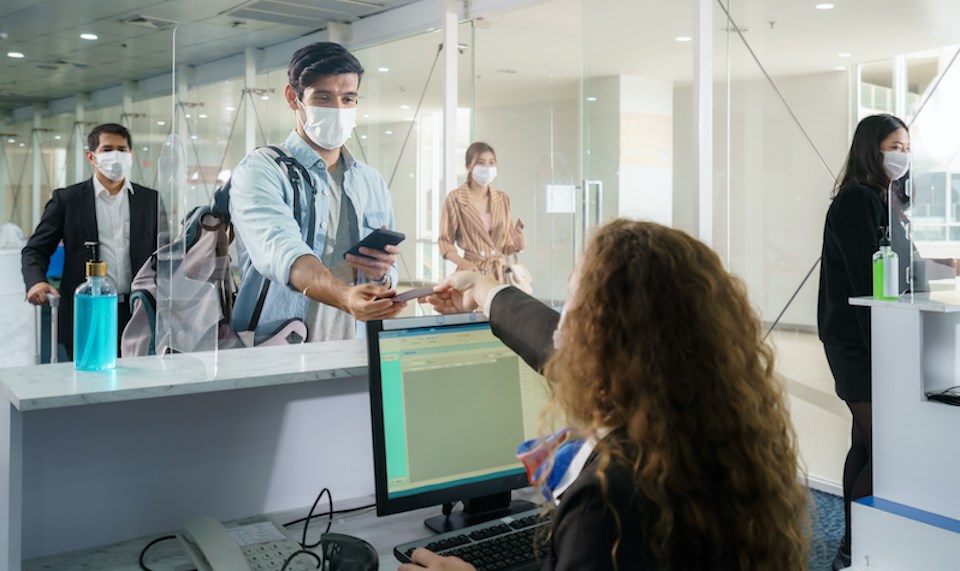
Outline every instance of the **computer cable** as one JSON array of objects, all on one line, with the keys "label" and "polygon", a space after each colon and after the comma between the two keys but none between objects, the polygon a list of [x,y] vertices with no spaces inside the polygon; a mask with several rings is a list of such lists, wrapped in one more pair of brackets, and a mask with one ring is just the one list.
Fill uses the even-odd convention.
[{"label": "computer cable", "polygon": [[[333,511],[332,514],[337,515],[357,512],[360,511],[375,508],[377,504],[373,503],[351,508],[338,509]],[[307,517],[303,517],[283,524],[284,527],[288,527],[307,521]],[[322,512],[311,516],[311,518],[317,518],[331,515],[329,512]]]},{"label": "computer cable", "polygon": [[[324,567],[326,554],[322,551],[323,558],[308,550],[314,548],[321,544],[322,538],[314,544],[307,544],[307,533],[310,522],[314,516],[314,511],[325,494],[328,500],[328,522],[327,527],[324,533],[329,533],[333,520],[333,508],[332,495],[328,488],[323,488],[315,500],[308,513],[307,517],[300,521],[305,521],[302,538],[300,542],[301,550],[295,552],[289,555],[280,570],[284,571],[288,566],[298,555],[306,553],[313,557],[317,562],[317,568],[321,569]],[[291,524],[284,524],[285,527]]]},{"label": "computer cable", "polygon": [[144,558],[147,551],[154,545],[160,542],[176,538],[176,535],[167,535],[155,539],[150,542],[144,547],[140,553],[138,560],[141,570],[146,571],[152,571],[144,562]]},{"label": "computer cable", "polygon": [[310,551],[306,550],[300,550],[291,554],[285,561],[280,571],[285,571],[288,567],[288,566],[297,556],[305,554],[310,556],[316,560],[317,564],[317,569],[323,569],[324,564],[322,559],[316,554]]},{"label": "computer cable", "polygon": [[333,518],[333,507],[332,496],[328,488],[323,488],[309,511],[306,522],[303,529],[302,544],[305,548],[313,548],[317,547],[321,544],[321,540],[319,540],[313,544],[307,544],[307,533],[312,514],[325,493],[327,495],[328,505],[328,520],[326,529],[323,534],[329,533],[332,526]]},{"label": "computer cable", "polygon": [[939,392],[926,392],[925,395],[928,400],[948,404],[954,406],[960,406],[960,386],[954,386]]}]

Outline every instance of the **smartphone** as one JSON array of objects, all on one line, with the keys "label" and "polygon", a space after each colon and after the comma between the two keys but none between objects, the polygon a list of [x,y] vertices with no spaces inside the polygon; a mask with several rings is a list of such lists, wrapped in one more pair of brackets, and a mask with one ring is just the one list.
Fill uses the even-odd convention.
[{"label": "smartphone", "polygon": [[376,229],[349,249],[344,255],[349,254],[362,257],[371,257],[361,253],[358,248],[362,247],[384,251],[387,245],[397,245],[405,239],[405,235],[403,233],[382,229]]}]

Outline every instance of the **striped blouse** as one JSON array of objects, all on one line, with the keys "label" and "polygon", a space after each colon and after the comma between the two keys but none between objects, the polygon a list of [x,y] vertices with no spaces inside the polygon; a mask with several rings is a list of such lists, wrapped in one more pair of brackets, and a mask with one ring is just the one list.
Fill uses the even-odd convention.
[{"label": "striped blouse", "polygon": [[522,229],[517,229],[512,218],[509,196],[502,192],[490,187],[490,205],[491,225],[488,233],[481,214],[471,201],[469,185],[464,184],[447,195],[441,215],[440,233],[438,238],[440,253],[445,258],[459,247],[464,251],[463,258],[477,266],[478,271],[499,281],[504,282],[503,269],[506,264],[506,256],[514,255],[525,248],[525,239]]}]

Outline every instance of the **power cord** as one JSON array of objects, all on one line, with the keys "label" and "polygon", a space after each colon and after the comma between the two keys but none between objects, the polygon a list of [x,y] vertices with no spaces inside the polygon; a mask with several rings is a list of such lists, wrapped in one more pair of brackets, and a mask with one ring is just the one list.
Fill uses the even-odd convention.
[{"label": "power cord", "polygon": [[960,386],[954,386],[939,392],[926,392],[925,395],[928,400],[948,404],[954,406],[960,406]]}]

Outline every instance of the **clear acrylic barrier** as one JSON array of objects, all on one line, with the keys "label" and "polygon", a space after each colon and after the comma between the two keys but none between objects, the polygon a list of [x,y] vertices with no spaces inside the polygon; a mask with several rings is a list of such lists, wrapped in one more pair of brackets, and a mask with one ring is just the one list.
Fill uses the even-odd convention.
[{"label": "clear acrylic barrier", "polygon": [[[228,57],[208,52],[210,38],[226,32],[213,23],[207,22],[177,27],[175,40],[174,83],[170,128],[174,135],[165,148],[170,154],[163,163],[165,184],[159,185],[170,217],[163,227],[172,240],[162,264],[167,313],[158,320],[158,337],[176,351],[213,351],[226,348],[218,314],[210,311],[221,294],[217,286],[223,267],[230,268],[236,286],[240,277],[235,242],[229,249],[229,258],[219,258],[200,265],[182,263],[188,245],[182,232],[185,218],[194,208],[210,206],[215,189],[229,179],[234,168],[255,146],[281,145],[295,127],[295,117],[284,97],[288,63],[295,50],[321,38],[287,36],[272,30],[261,30],[250,42],[267,47],[253,50],[246,64],[257,72],[249,79],[244,79],[243,54]],[[373,167],[390,183],[397,229],[407,234],[398,263],[401,289],[442,280],[443,268],[436,253],[436,226],[438,222],[443,161],[442,96],[443,85],[442,68],[437,62],[440,33],[426,33],[366,49],[352,50],[366,70],[360,85],[357,128],[345,145],[356,159]],[[458,126],[466,148],[469,124],[466,120]],[[471,101],[472,89],[461,87],[461,101]],[[470,65],[468,48],[459,65]],[[408,313],[420,312],[420,305],[411,303]],[[460,34],[468,34],[469,24],[463,24]],[[460,77],[473,76],[471,68]],[[463,109],[465,119],[470,109]]]},{"label": "clear acrylic barrier", "polygon": [[960,141],[957,137],[957,127],[960,123],[960,110],[956,103],[960,94],[960,67],[955,64],[959,51],[955,46],[936,50],[927,59],[932,61],[935,71],[919,98],[912,116],[904,118],[910,123],[912,156],[911,171],[901,191],[895,185],[894,193],[905,206],[904,221],[910,246],[907,250],[912,256],[910,280],[906,285],[916,292],[957,289],[957,266],[960,259]]},{"label": "clear acrylic barrier", "polygon": [[170,353],[190,353],[217,350],[218,325],[221,318],[218,290],[212,280],[205,279],[214,276],[214,264],[229,264],[229,259],[187,260],[184,256],[189,246],[186,232],[175,221],[186,219],[197,204],[192,204],[187,191],[187,164],[181,139],[175,132],[167,137],[158,165],[158,190],[169,215],[165,229],[161,227],[157,260],[156,353],[161,356]]},{"label": "clear acrylic barrier", "polygon": [[[497,150],[498,174],[493,186],[509,195],[513,218],[523,220],[526,248],[517,258],[533,275],[533,295],[548,303],[561,303],[566,299],[568,278],[589,232],[602,216],[595,208],[603,201],[596,198],[585,202],[586,193],[597,193],[603,184],[585,184],[581,166],[583,105],[582,101],[584,60],[583,39],[575,30],[559,30],[539,20],[536,10],[523,9],[491,18],[492,22],[479,22],[475,27],[475,140],[487,142]],[[580,14],[578,5],[572,13]],[[585,213],[584,205],[592,209]]]}]

